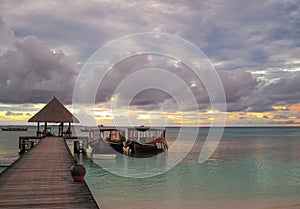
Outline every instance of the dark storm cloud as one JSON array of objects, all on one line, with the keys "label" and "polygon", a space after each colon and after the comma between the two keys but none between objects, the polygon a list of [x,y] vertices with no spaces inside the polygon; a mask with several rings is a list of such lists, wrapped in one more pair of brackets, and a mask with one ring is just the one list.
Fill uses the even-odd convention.
[{"label": "dark storm cloud", "polygon": [[[174,67],[174,62],[177,61],[161,55],[152,55],[140,55],[131,57],[116,64],[107,75],[101,84],[96,99],[99,102],[109,102],[114,95],[115,91],[120,84],[125,81],[133,78],[133,83],[128,84],[127,88],[140,89],[144,82],[151,82],[155,87],[151,89],[142,90],[134,97],[132,101],[127,100],[131,99],[130,92],[120,95],[119,94],[120,105],[130,103],[130,105],[143,109],[159,109],[168,101],[173,102],[174,97],[179,97],[184,95],[187,88],[189,88],[195,76],[186,66]],[[174,83],[174,81],[158,75],[154,73],[147,76],[146,78],[136,74],[146,69],[158,69],[163,71],[167,71],[174,75],[178,76],[182,80],[182,84]],[[196,98],[206,98],[207,100],[207,94],[202,87],[199,91],[194,90],[193,92]],[[171,96],[169,92],[164,91],[170,87],[177,90]],[[200,94],[205,94],[204,97]]]},{"label": "dark storm cloud", "polygon": [[286,73],[285,77],[283,77],[271,83],[261,86],[252,92],[248,97],[244,99],[243,103],[248,104],[249,110],[259,112],[263,112],[273,110],[273,106],[288,106],[294,104],[300,103],[300,72],[294,72],[292,73]]},{"label": "dark storm cloud", "polygon": [[155,89],[149,89],[144,91],[143,91],[136,95],[131,102],[130,105],[139,108],[139,107],[144,110],[149,110],[149,111],[153,110],[157,110],[174,111],[178,110],[178,107],[173,97],[165,92]]},{"label": "dark storm cloud", "polygon": [[222,81],[223,86],[224,86],[226,97],[226,102],[229,103],[235,102],[239,101],[240,98],[246,96],[250,92],[258,85],[258,81],[254,78],[252,76],[249,72],[245,72],[244,70],[236,70],[234,71],[219,71],[219,75]]},{"label": "dark storm cloud", "polygon": [[[91,84],[94,85],[100,85],[97,94],[96,98],[96,102],[105,102],[110,101],[110,100],[113,95],[115,90],[120,83],[129,76],[140,70],[142,70],[150,66],[149,60],[147,55],[139,55],[141,56],[136,56],[130,57],[114,64],[112,68],[107,74],[103,80],[100,84],[97,82]],[[137,85],[133,83],[132,85]],[[97,75],[94,76],[97,78]]]},{"label": "dark storm cloud", "polygon": [[[180,83],[175,82],[171,79],[167,79],[154,73],[147,76],[147,78],[142,78],[136,77],[128,88],[140,89],[144,82],[152,81],[153,84],[157,85],[157,89],[142,90],[139,94],[134,97],[130,104],[142,109],[151,109],[149,108],[161,109],[168,101],[178,106],[175,101],[178,98],[182,98],[187,95],[187,91],[191,91],[200,109],[205,109],[210,108],[210,98],[203,82],[208,79],[210,75],[205,75],[201,78],[198,78],[192,69],[182,63],[178,64],[176,60],[160,55],[140,55],[138,56],[133,56],[118,63],[111,69],[103,80],[97,92],[96,102],[109,102],[114,95],[116,88],[130,77],[135,77],[137,72],[146,69],[158,69],[170,72],[170,73],[183,81]],[[240,99],[247,96],[258,85],[258,81],[252,77],[250,73],[243,70],[236,70],[232,71],[217,71],[225,91],[226,102],[233,111],[235,104],[240,111],[248,108],[239,106]],[[122,104],[127,104],[127,100],[132,98],[126,94],[119,95],[119,100],[124,100]],[[165,92],[164,89],[168,89],[170,87],[175,90],[172,95],[170,92]],[[194,102],[193,98],[188,98],[185,103]],[[92,82],[88,85],[98,85],[96,82]]]},{"label": "dark storm cloud", "polygon": [[16,40],[13,47],[6,51],[0,58],[0,98],[2,103],[44,103],[50,100],[53,96],[57,96],[59,98],[65,103],[70,103],[74,86],[75,79],[78,73],[75,59],[67,56],[63,52],[54,53],[42,42],[33,36],[24,38],[23,40]]},{"label": "dark storm cloud", "polygon": [[290,77],[285,77],[280,79],[276,82],[272,83],[265,88],[263,92],[269,92],[267,93],[272,94],[269,99],[273,100],[275,102],[280,102],[284,105],[293,104],[298,103],[300,100],[300,81],[299,83],[300,77],[300,73],[298,72],[299,73],[294,73],[289,76]]}]

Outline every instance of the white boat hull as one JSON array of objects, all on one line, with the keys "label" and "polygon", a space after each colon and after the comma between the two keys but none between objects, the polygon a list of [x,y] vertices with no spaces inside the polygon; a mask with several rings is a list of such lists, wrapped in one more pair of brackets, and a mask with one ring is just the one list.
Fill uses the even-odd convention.
[{"label": "white boat hull", "polygon": [[104,160],[114,159],[118,156],[115,154],[94,154],[92,155],[93,159],[97,159]]}]

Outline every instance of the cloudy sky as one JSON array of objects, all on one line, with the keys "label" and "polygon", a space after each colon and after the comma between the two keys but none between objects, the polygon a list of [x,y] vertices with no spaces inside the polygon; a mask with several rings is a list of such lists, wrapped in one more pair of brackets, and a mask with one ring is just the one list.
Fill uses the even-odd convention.
[{"label": "cloudy sky", "polygon": [[[227,116],[226,125],[300,125],[300,0],[268,0],[264,1],[252,0],[211,0],[201,1],[195,0],[137,1],[105,0],[91,1],[77,0],[73,1],[1,0],[0,7],[0,116],[1,124],[24,124],[38,110],[54,96],[58,98],[71,109],[73,93],[77,79],[89,58],[100,48],[121,37],[144,32],[161,32],[177,36],[191,42],[205,54],[215,68],[224,88],[226,103],[226,111],[211,107],[211,101],[204,84],[195,80],[185,64],[170,58],[145,55],[137,56],[122,60],[113,66],[107,75],[106,80],[96,94],[95,105],[82,104],[83,109],[73,111],[79,115],[84,112],[92,115],[97,123],[111,124],[115,112],[122,116],[122,105],[112,112],[111,105],[113,98],[125,96],[113,94],[118,84],[140,70],[151,68],[159,68],[176,75],[173,81],[163,83],[172,87],[178,77],[191,87],[190,90],[198,106],[199,115],[188,109],[185,103],[183,108],[170,93],[151,88],[136,95],[126,110],[136,119],[136,123],[166,123],[170,125],[191,125],[198,124],[209,125],[211,121],[219,121],[222,114]],[[185,95],[186,88],[176,85],[177,95]],[[163,76],[149,75],[149,81],[158,80],[161,84]],[[92,79],[86,82],[90,85],[99,85]]]}]

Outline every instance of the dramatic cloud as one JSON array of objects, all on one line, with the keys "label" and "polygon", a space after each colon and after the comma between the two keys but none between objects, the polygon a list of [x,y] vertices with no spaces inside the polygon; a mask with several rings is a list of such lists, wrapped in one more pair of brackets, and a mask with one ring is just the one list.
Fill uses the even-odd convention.
[{"label": "dramatic cloud", "polygon": [[[225,90],[228,111],[260,112],[273,111],[275,106],[290,106],[300,102],[300,61],[299,57],[300,51],[300,4],[300,0],[264,1],[230,0],[226,1],[216,0],[200,1],[196,0],[152,1],[104,1],[49,1],[51,2],[26,0],[20,2],[5,0],[1,2],[0,16],[0,102],[7,103],[47,102],[54,95],[58,97],[65,103],[71,102],[74,83],[79,71],[76,66],[81,66],[95,51],[109,42],[121,36],[141,32],[155,31],[173,34],[186,39],[202,50],[215,65]],[[164,69],[180,77],[191,90],[201,111],[209,108],[209,97],[204,85],[193,77],[189,70],[183,66],[177,66],[172,62],[158,63],[146,57],[139,57],[122,61],[113,68],[99,88],[96,97],[96,103],[108,103],[114,95],[114,91],[122,81],[127,79],[138,70],[151,67]],[[149,110],[164,107],[170,108],[174,102],[172,95],[156,90],[148,90],[138,94],[130,104],[136,108]],[[176,84],[164,82],[163,78],[152,74],[148,79],[160,83],[162,87]],[[82,84],[90,87],[99,85],[96,70],[91,80]],[[178,96],[185,96],[187,88],[178,85],[176,92]],[[268,114],[262,119],[271,119]],[[134,85],[139,86],[141,81],[137,81]],[[82,98],[90,93],[86,91]],[[170,51],[175,50],[170,46]],[[126,98],[126,94],[120,97]]]},{"label": "dramatic cloud", "polygon": [[0,14],[0,55],[4,53],[12,42],[14,38],[14,33],[12,29],[8,27],[4,21],[3,20]]},{"label": "dramatic cloud", "polygon": [[237,70],[233,71],[220,71],[219,74],[223,84],[227,101],[227,110],[230,111],[242,111],[248,108],[247,104],[242,103],[242,99],[250,95],[255,88],[257,87],[258,83],[258,81],[254,78],[252,76],[249,72],[245,72],[244,70]]},{"label": "dramatic cloud", "polygon": [[60,1],[42,2],[23,1],[23,5],[15,1],[3,1],[2,13],[6,20],[16,32],[16,37],[22,37],[34,34],[55,49],[58,45],[66,53],[78,56],[84,62],[92,53],[107,42],[124,35],[140,32],[151,31],[164,32],[178,35],[187,39],[199,47],[215,62],[220,64],[219,68],[226,69],[252,67],[259,67],[295,61],[295,56],[299,51],[299,37],[300,29],[299,0],[271,1],[262,2],[258,0],[251,1],[241,0],[222,1],[218,0],[198,1],[186,1],[182,0],[166,1],[89,1],[89,2],[77,0],[64,2]]},{"label": "dramatic cloud", "polygon": [[254,91],[246,98],[242,102],[248,105],[250,111],[262,112],[267,111],[274,110],[272,106],[289,106],[300,102],[300,82],[299,84],[300,76],[300,72],[294,71],[296,72],[290,72],[280,73],[282,77],[277,79],[272,82],[268,84],[262,85]]},{"label": "dramatic cloud", "polygon": [[14,33],[13,30],[8,27],[5,23],[1,17],[0,18],[0,30],[1,38],[12,38],[14,37]]},{"label": "dramatic cloud", "polygon": [[[144,109],[161,109],[168,103],[173,103],[176,107],[176,99],[185,97],[185,96],[189,90],[192,94],[200,109],[209,109],[211,101],[206,88],[202,81],[208,80],[210,75],[204,73],[204,77],[198,78],[190,68],[182,63],[178,65],[178,61],[159,55],[139,55],[123,60],[115,65],[109,72],[103,80],[99,88],[96,100],[98,102],[110,102],[111,98],[115,96],[115,90],[123,83],[131,79],[133,80],[127,84],[127,89],[140,89],[144,83],[150,82],[158,89],[149,89],[146,91],[142,89],[134,98],[130,98],[130,92],[125,92],[121,95],[118,95],[120,100],[124,100],[124,104],[128,103],[127,99],[134,99],[129,103],[133,106]],[[240,105],[240,100],[245,97],[252,94],[252,92],[258,85],[258,81],[250,73],[243,70],[226,71],[217,71],[225,91],[226,100],[229,110],[229,111],[240,110],[244,110],[249,107],[245,105]],[[172,75],[178,77],[181,81],[179,84],[177,80],[162,76],[165,73],[158,75],[157,73],[149,74],[145,77],[136,73],[141,72],[146,69],[157,69],[168,72]],[[185,103],[185,107],[192,107],[193,98],[186,98]],[[98,86],[100,84],[96,82],[90,82],[88,85]],[[166,92],[166,89],[174,89],[170,92]],[[84,92],[84,96],[90,92]],[[92,77],[97,78],[96,74]]]},{"label": "dramatic cloud", "polygon": [[50,100],[54,96],[56,96],[66,103],[70,103],[71,101],[74,84],[78,71],[76,67],[76,59],[72,57],[67,56],[63,53],[59,51],[55,53],[50,50],[46,45],[34,36],[30,36],[20,40],[16,40],[13,47],[8,50],[0,58],[0,97],[2,103],[44,103]]},{"label": "dramatic cloud", "polygon": [[262,2],[257,0],[251,1],[242,0],[238,1],[233,0],[227,1],[223,1],[211,0],[204,3],[198,1],[188,4],[190,11],[194,15],[189,18],[189,24],[183,28],[181,35],[196,44],[205,51],[208,56],[219,64],[219,68],[226,69],[251,67],[250,68],[273,66],[279,64],[285,64],[289,62],[298,61],[295,52],[299,52],[299,35],[300,31],[299,23],[300,25],[299,1],[268,1]]}]

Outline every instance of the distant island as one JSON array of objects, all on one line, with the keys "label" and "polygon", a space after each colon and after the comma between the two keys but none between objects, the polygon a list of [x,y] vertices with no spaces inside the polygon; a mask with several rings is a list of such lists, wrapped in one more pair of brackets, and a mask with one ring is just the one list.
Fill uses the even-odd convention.
[{"label": "distant island", "polygon": [[10,126],[0,128],[3,130],[1,131],[27,131],[28,128],[26,127],[18,126],[14,126],[10,125]]}]

